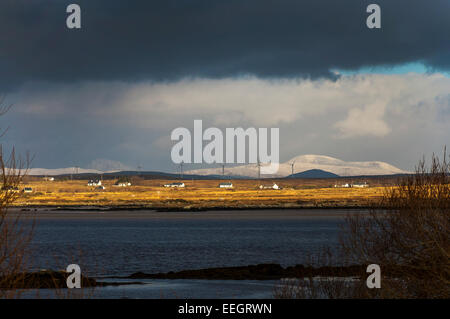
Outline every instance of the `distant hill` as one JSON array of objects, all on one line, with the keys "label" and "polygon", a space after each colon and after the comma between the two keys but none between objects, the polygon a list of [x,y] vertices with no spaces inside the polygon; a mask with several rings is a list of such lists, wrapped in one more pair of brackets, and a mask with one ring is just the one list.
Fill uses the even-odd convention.
[{"label": "distant hill", "polygon": [[[145,179],[179,179],[181,174],[177,173],[170,173],[155,171],[141,171],[143,172],[135,171],[122,171],[118,172],[110,172],[104,173],[104,176],[139,176]],[[201,175],[189,174],[185,173],[182,178],[185,180],[194,179],[198,180],[219,179],[243,179],[248,178],[244,176],[220,175]]]},{"label": "distant hill", "polygon": [[[68,169],[56,169],[54,170],[48,169],[44,171],[40,169],[35,171],[29,176],[51,176],[78,179],[98,179],[101,175],[105,179],[115,179],[121,176],[138,176],[145,179],[158,179],[173,180],[180,179],[180,173],[170,173],[155,171],[122,171],[104,172],[92,170],[79,169],[79,173],[67,173]],[[209,180],[232,179],[245,179],[250,178],[245,176],[219,175],[206,175],[184,174],[182,180],[189,180],[193,179],[198,180]],[[41,173],[45,171],[45,175]]]},{"label": "distant hill", "polygon": [[293,174],[290,175],[285,178],[303,178],[316,179],[335,178],[339,178],[340,176],[336,174],[326,171],[318,169],[313,169],[309,170]]},{"label": "distant hill", "polygon": [[[319,155],[302,155],[280,164],[277,172],[270,175],[261,174],[261,178],[282,178],[286,177],[307,178],[332,178],[358,176],[375,176],[409,174],[409,172],[402,170],[387,163],[378,161],[350,162],[327,156]],[[179,179],[179,173],[169,173],[154,171],[143,171],[123,170],[101,171],[94,169],[87,169],[73,167],[54,169],[32,168],[27,174],[37,176],[78,176],[78,178],[98,175],[103,174],[104,177],[109,178],[125,175],[133,176],[138,175],[148,179]],[[184,170],[183,179],[241,179],[258,178],[258,166],[254,164],[246,164],[248,165],[230,166],[225,167],[225,176],[222,175],[222,167],[197,169],[193,170]],[[290,176],[293,168],[294,170],[294,176]],[[262,168],[268,164],[261,164]]]}]

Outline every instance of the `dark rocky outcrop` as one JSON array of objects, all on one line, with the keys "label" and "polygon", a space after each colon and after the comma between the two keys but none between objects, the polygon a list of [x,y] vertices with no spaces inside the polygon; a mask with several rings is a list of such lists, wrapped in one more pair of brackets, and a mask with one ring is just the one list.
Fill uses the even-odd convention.
[{"label": "dark rocky outcrop", "polygon": [[193,270],[187,270],[176,272],[149,274],[138,272],[126,277],[130,279],[193,279],[238,280],[274,280],[284,278],[299,278],[321,276],[352,277],[359,277],[365,275],[366,267],[358,265],[341,267],[337,266],[312,267],[300,265],[284,268],[278,264],[260,264],[238,267],[226,267],[212,268]]},{"label": "dark rocky outcrop", "polygon": [[[66,281],[69,274],[64,271],[50,271],[43,271],[13,275],[6,277],[0,277],[0,289],[54,289],[67,288],[67,284]],[[85,276],[81,276],[81,287],[84,288],[92,287],[115,286],[133,284],[141,284],[137,282],[100,282],[93,278],[89,278]]]}]

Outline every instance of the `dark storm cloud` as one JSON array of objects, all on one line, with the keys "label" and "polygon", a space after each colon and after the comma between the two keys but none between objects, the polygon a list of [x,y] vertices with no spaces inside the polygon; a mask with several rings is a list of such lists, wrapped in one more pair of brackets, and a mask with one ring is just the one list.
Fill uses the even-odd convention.
[{"label": "dark storm cloud", "polygon": [[[420,61],[432,68],[450,69],[450,0],[423,1],[401,0],[396,1],[276,0],[234,0],[224,1],[202,0],[180,1],[166,0],[156,1],[88,0],[84,1],[38,0],[3,0],[0,4],[0,66],[2,90],[29,80],[49,81],[118,80],[172,80],[189,76],[222,77],[250,74],[262,77],[307,77],[330,76],[331,68],[352,69],[364,66]],[[82,30],[70,30],[65,27],[66,6],[73,2],[80,4],[82,11]],[[382,30],[370,30],[365,26],[367,4],[376,2],[382,7]]]}]

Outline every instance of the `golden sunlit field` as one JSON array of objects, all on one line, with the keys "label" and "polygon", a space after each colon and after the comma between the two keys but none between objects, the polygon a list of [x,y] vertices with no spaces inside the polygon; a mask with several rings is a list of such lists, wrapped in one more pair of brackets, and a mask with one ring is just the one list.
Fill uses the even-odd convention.
[{"label": "golden sunlit field", "polygon": [[[326,180],[282,180],[233,180],[233,189],[222,189],[218,187],[219,183],[229,181],[209,180],[184,180],[186,188],[167,188],[162,185],[178,181],[158,180],[139,180],[126,187],[114,186],[115,180],[103,180],[104,190],[100,190],[87,185],[88,180],[46,181],[41,180],[29,181],[20,188],[32,187],[33,193],[21,193],[14,205],[21,207],[54,206],[58,207],[71,206],[138,207],[142,207],[166,209],[172,209],[243,208],[261,208],[330,207],[352,207],[365,206],[377,199],[383,194],[384,188],[380,185],[364,188],[334,188],[334,181]],[[259,189],[260,184],[271,186],[274,182],[281,186],[281,190],[265,189]]]}]

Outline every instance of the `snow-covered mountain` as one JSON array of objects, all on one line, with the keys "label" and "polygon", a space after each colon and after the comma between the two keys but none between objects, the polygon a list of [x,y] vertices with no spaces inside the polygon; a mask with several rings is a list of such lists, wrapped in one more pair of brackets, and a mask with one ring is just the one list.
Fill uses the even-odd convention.
[{"label": "snow-covered mountain", "polygon": [[52,176],[68,174],[83,174],[87,173],[94,174],[110,173],[122,171],[127,171],[132,170],[131,168],[118,161],[111,160],[107,159],[95,159],[89,164],[87,169],[83,168],[72,167],[53,169],[37,168],[33,168],[28,171],[28,175],[33,175]]},{"label": "snow-covered mountain", "polygon": [[[280,163],[278,173],[273,175],[262,175],[262,177],[285,177],[291,175],[292,171],[291,163],[294,163],[294,174],[315,169],[333,173],[340,176],[378,175],[387,175],[409,173],[396,167],[384,162],[377,161],[355,162],[348,162],[332,157],[320,155],[302,155],[293,158],[285,163]],[[28,175],[54,176],[64,174],[87,173],[98,174],[122,171],[120,169],[103,171],[96,169],[88,169],[70,167],[66,168],[53,169],[35,168],[30,169]],[[246,165],[225,167],[225,175],[235,176],[258,177],[258,168],[256,164],[248,164]],[[185,174],[200,175],[222,175],[222,167],[217,168],[208,168],[185,171]]]},{"label": "snow-covered mountain", "polygon": [[71,167],[67,167],[69,168],[50,169],[40,168],[33,168],[29,169],[28,174],[29,175],[53,176],[67,174],[72,174],[79,173],[77,174],[87,173],[100,174],[104,172],[98,170],[92,169],[87,169]]},{"label": "snow-covered mountain", "polygon": [[[380,175],[387,175],[409,173],[385,162],[376,161],[354,162],[348,162],[332,157],[320,155],[302,155],[293,158],[285,163],[280,163],[278,173],[273,175],[264,175],[261,177],[285,177],[291,175],[292,171],[291,163],[294,163],[294,174],[314,169],[318,169],[336,174],[340,176]],[[256,164],[249,164],[239,166],[225,167],[225,174],[228,175],[254,177],[258,177],[258,168]],[[208,175],[222,175],[222,167],[217,168],[209,168],[186,171],[185,174]]]}]

